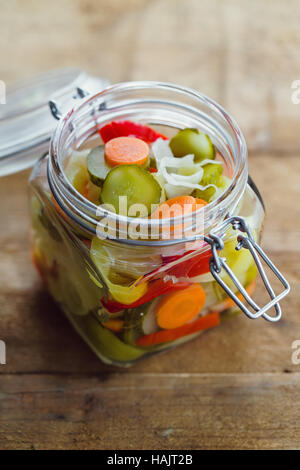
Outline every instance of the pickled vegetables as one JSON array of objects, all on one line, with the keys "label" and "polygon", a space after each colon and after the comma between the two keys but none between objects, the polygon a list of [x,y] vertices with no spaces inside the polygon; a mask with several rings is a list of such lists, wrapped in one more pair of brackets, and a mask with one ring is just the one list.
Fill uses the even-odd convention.
[{"label": "pickled vegetables", "polygon": [[130,164],[144,165],[147,161],[149,156],[149,148],[147,144],[142,140],[134,137],[118,137],[110,140],[105,146],[105,157],[108,164],[112,167],[119,165]]},{"label": "pickled vegetables", "polygon": [[205,292],[200,284],[195,283],[183,290],[167,294],[159,303],[157,309],[157,321],[159,326],[164,329],[170,329],[179,327],[192,320],[201,312],[205,302]]},{"label": "pickled vegetables", "polygon": [[96,147],[88,154],[87,159],[87,167],[90,177],[91,181],[96,185],[101,187],[105,179],[111,168],[107,164],[105,160],[104,153],[104,148]]},{"label": "pickled vegetables", "polygon": [[190,128],[186,128],[178,132],[171,140],[169,145],[175,157],[182,157],[189,154],[193,154],[196,162],[206,159],[214,159],[216,154],[215,148],[211,141],[210,137],[206,133],[201,132],[197,129]]},{"label": "pickled vegetables", "polygon": [[172,342],[182,337],[194,334],[196,332],[209,329],[219,325],[220,321],[220,317],[218,312],[213,312],[190,323],[188,323],[183,326],[169,330],[163,330],[144,336],[140,337],[137,341],[137,345],[144,347],[154,346],[158,344]]},{"label": "pickled vegetables", "polygon": [[[158,183],[151,173],[137,165],[123,165],[117,166],[111,170],[104,181],[101,193],[101,199],[102,203],[112,205],[115,209],[117,213],[121,212],[121,198],[126,198],[127,207],[130,209],[135,204],[142,205],[145,212],[140,213],[141,209],[138,211],[140,216],[145,216],[150,215],[152,206],[157,204],[160,202],[161,194],[161,189]],[[127,215],[126,213],[122,215]]]},{"label": "pickled vegetables", "polygon": [[165,136],[157,132],[148,126],[137,123],[130,121],[113,121],[102,127],[99,131],[99,133],[104,143],[109,141],[114,138],[124,136],[136,137],[148,143],[154,142],[159,138],[167,139]]},{"label": "pickled vegetables", "polygon": [[[34,208],[34,226],[36,231],[34,261],[46,284],[81,334],[100,357],[108,363],[130,363],[145,355],[169,348],[219,324],[222,317],[222,312],[234,306],[210,274],[209,267],[211,251],[206,243],[202,250],[200,246],[166,250],[132,251],[121,250],[114,241],[101,239],[97,237],[82,240],[87,260],[76,263],[71,251],[76,250],[72,244],[67,257],[64,252],[67,234],[57,228],[57,219],[61,216],[67,221],[63,212],[55,203],[56,215],[53,219],[43,207]],[[197,129],[188,128],[180,130],[170,139],[144,124],[127,121],[112,121],[98,130],[103,143],[90,150],[76,151],[66,159],[64,171],[68,180],[81,195],[96,205],[103,204],[109,211],[154,222],[164,223],[169,218],[184,216],[203,210],[224,191],[231,182],[221,157],[208,135]],[[228,264],[242,283],[252,291],[256,271],[250,254],[246,249],[235,250],[235,239],[229,237],[220,255],[226,257]],[[229,286],[233,287],[232,282],[225,273],[221,275]],[[172,210],[165,214],[162,206]],[[170,231],[173,237],[176,223]],[[122,201],[126,199],[125,213]]]},{"label": "pickled vegetables", "polygon": [[120,214],[119,197],[127,197],[127,210],[138,204],[144,207],[144,212],[133,208],[130,214],[121,214],[133,217],[149,217],[158,203],[176,197],[190,195],[210,202],[226,188],[226,179],[223,175],[223,166],[221,161],[215,159],[216,155],[215,147],[208,136],[196,129],[181,129],[170,141],[163,135],[144,125],[128,121],[113,121],[98,130],[104,144],[94,148],[90,151],[74,152],[70,157],[65,169],[66,175],[77,191],[92,202],[112,205],[116,212]]}]

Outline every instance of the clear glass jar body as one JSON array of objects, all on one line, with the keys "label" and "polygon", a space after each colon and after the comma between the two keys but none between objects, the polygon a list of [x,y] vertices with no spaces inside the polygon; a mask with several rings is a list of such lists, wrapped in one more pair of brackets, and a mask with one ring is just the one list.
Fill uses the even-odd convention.
[{"label": "clear glass jar body", "polygon": [[[243,138],[237,126],[220,107],[208,99],[189,90],[168,85],[143,82],[117,85],[87,100],[78,108],[67,115],[60,123],[52,140],[49,156],[42,159],[35,166],[30,181],[30,209],[32,228],[32,253],[33,261],[50,292],[81,336],[104,362],[127,367],[142,358],[174,347],[199,335],[210,326],[216,326],[221,320],[236,314],[239,310],[228,297],[209,272],[210,249],[208,245],[196,246],[191,242],[177,240],[173,244],[162,241],[109,239],[99,240],[95,234],[99,220],[97,208],[83,198],[68,182],[63,171],[64,163],[73,150],[97,143],[97,129],[113,119],[129,119],[146,123],[170,136],[179,128],[197,127],[208,132],[223,158],[227,174],[231,177],[232,183],[222,196],[205,208],[204,223],[205,234],[222,222],[226,216],[239,215],[246,219],[256,239],[260,241],[264,212],[258,193],[247,184],[247,155]],[[156,308],[167,303],[171,292],[184,293],[193,286],[200,285],[205,293],[204,305],[191,320],[188,314],[186,325],[172,323],[172,328],[162,327],[157,323]],[[225,246],[221,253],[241,282],[249,291],[253,290],[257,269],[248,250],[235,251],[236,234],[229,230],[224,240]],[[183,294],[184,309],[189,312],[189,304]],[[227,284],[234,287],[229,278],[225,276]]]}]

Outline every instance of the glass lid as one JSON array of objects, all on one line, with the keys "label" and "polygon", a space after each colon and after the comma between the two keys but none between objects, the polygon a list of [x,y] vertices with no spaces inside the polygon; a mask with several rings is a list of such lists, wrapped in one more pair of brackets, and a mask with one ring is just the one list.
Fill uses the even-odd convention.
[{"label": "glass lid", "polygon": [[20,171],[33,165],[38,158],[48,151],[49,141],[56,126],[57,122],[50,111],[49,104],[50,99],[58,102],[61,110],[65,112],[73,106],[77,87],[91,94],[95,94],[105,88],[109,83],[107,79],[87,75],[84,71],[74,68],[65,68],[47,72],[17,83],[7,89],[6,98],[6,104],[0,104],[0,176]]}]

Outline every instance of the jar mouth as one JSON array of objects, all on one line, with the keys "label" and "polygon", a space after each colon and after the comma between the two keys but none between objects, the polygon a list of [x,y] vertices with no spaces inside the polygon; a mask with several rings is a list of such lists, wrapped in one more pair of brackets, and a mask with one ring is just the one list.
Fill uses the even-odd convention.
[{"label": "jar mouth", "polygon": [[[169,83],[150,81],[137,81],[115,84],[96,94],[85,98],[77,107],[72,109],[61,118],[51,140],[48,168],[48,178],[50,187],[57,202],[72,221],[90,234],[95,235],[97,226],[103,217],[110,218],[119,224],[137,224],[141,226],[156,226],[162,227],[171,220],[130,217],[105,211],[86,199],[71,185],[64,172],[64,162],[70,151],[78,149],[82,144],[96,134],[101,127],[112,120],[130,119],[156,126],[167,126],[173,128],[195,127],[207,133],[221,154],[231,174],[231,183],[216,199],[199,210],[203,212],[203,223],[206,232],[233,213],[239,202],[247,185],[248,171],[246,142],[238,125],[221,106],[211,99],[193,89]],[[187,239],[165,240],[135,240],[119,237],[113,238],[118,242],[129,244],[154,245],[181,243]],[[183,222],[190,224],[198,211],[179,219]],[[178,223],[177,218],[173,218],[171,225]]]}]

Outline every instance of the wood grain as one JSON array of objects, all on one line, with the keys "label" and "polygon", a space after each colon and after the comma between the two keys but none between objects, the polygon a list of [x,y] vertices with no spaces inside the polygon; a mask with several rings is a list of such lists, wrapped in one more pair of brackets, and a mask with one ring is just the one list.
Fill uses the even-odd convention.
[{"label": "wood grain", "polygon": [[[24,2],[0,0],[1,14],[0,20],[1,78],[9,82],[50,68],[76,64],[95,74],[108,76],[111,80],[146,79],[168,80],[194,87],[219,101],[237,118],[245,133],[250,151],[250,172],[260,189],[268,206],[263,245],[292,284],[292,293],[283,303],[283,320],[274,326],[261,320],[252,322],[240,316],[192,342],[166,354],[148,359],[125,371],[111,369],[101,364],[70,326],[43,288],[30,262],[28,232],[27,185],[28,171],[0,179],[0,338],[7,344],[7,365],[0,365],[0,448],[10,449],[83,448],[113,449],[248,448],[300,448],[299,402],[300,398],[300,366],[291,364],[292,342],[300,338],[300,191],[299,126],[300,106],[290,103],[291,82],[300,77],[298,53],[300,46],[300,9],[297,0],[234,1],[210,0],[100,0],[28,1]],[[263,302],[263,289],[258,286],[257,300]],[[20,38],[18,47],[14,37]]]},{"label": "wood grain", "polygon": [[300,427],[299,423],[300,389],[299,374],[182,374],[117,373],[93,376],[63,375],[31,375],[7,377],[0,377],[1,390],[0,401],[0,439],[2,448],[46,449],[130,449],[253,449],[300,448]]}]

